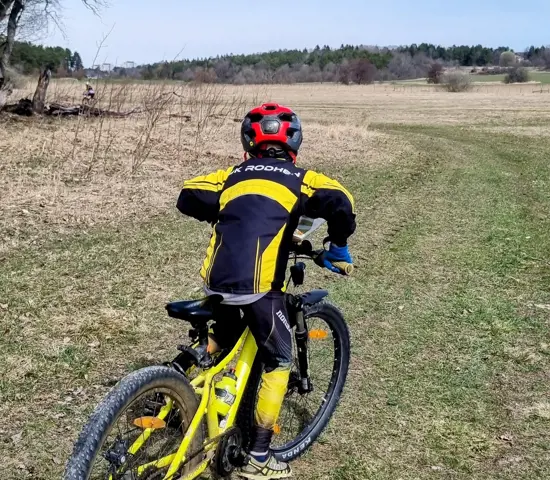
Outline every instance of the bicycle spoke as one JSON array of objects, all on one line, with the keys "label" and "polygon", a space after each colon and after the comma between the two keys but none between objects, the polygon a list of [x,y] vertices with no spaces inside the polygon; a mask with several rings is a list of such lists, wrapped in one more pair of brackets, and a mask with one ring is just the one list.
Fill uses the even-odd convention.
[{"label": "bicycle spoke", "polygon": [[[296,438],[303,431],[307,428],[319,413],[325,402],[325,398],[330,388],[334,371],[333,365],[336,360],[334,348],[334,337],[330,328],[324,319],[315,317],[307,319],[308,331],[326,332],[326,336],[321,335],[314,338],[310,338],[308,342],[308,359],[310,379],[313,386],[313,391],[303,394],[293,390],[285,398],[279,419],[280,433],[274,437],[273,444],[274,448],[280,448]],[[299,367],[297,359],[295,339],[293,339],[293,353],[295,360],[292,367],[292,371],[299,376]]]},{"label": "bicycle spoke", "polygon": [[163,402],[168,401],[168,395],[154,391],[148,393],[128,406],[112,429],[104,445],[104,449],[95,461],[91,479],[117,478],[117,471],[119,477],[130,478],[155,478],[167,469],[184,435],[184,422],[181,417],[179,408],[174,402],[164,421],[164,426],[150,431],[149,436],[132,456],[127,450],[147,429],[137,428],[134,423],[137,418],[149,416],[156,417],[161,410],[162,404],[158,402],[158,397],[162,394]]}]

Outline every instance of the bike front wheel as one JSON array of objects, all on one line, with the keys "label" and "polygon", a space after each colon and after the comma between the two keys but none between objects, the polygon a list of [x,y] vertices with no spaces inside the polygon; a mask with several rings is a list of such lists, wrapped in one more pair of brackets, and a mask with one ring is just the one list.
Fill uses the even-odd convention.
[{"label": "bike front wheel", "polygon": [[[154,366],[135,371],[122,379],[96,408],[77,440],[72,454],[67,463],[64,479],[69,480],[129,479],[152,480],[163,479],[170,462],[170,456],[176,452],[198,408],[197,398],[190,384],[183,376],[172,369],[160,366]],[[188,451],[197,450],[203,443],[204,433],[202,428],[196,432]],[[195,458],[184,467],[179,473],[183,475],[194,469],[201,458]]]},{"label": "bike front wheel", "polygon": [[[303,454],[320,435],[328,423],[337,406],[347,377],[350,355],[350,344],[349,331],[341,313],[336,307],[327,302],[321,302],[304,308],[304,317],[309,336],[307,345],[310,379],[313,385],[313,390],[307,393],[300,393],[300,377],[295,338],[293,336],[293,355],[294,361],[291,371],[289,384],[272,442],[271,449],[278,460],[291,461]],[[238,423],[242,429],[245,448],[249,446],[249,433],[254,423],[254,412],[256,404],[257,393],[260,386],[263,367],[258,356],[252,369],[239,412]]]}]

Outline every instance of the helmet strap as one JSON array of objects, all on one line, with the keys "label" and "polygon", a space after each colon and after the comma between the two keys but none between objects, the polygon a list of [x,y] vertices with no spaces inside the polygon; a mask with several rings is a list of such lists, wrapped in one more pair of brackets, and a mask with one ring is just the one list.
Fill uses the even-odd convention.
[{"label": "helmet strap", "polygon": [[243,158],[245,162],[246,161],[251,158],[272,158],[281,159],[287,161],[291,161],[292,163],[296,163],[297,154],[292,151],[288,151],[281,148],[274,148],[272,145],[268,148],[261,149],[253,152],[244,152]]}]

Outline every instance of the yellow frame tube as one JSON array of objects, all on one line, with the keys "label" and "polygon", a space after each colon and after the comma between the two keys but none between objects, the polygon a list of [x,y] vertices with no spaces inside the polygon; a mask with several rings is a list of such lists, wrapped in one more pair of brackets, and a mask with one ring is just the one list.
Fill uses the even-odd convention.
[{"label": "yellow frame tube", "polygon": [[[150,467],[163,468],[169,465],[169,469],[164,478],[165,480],[169,480],[175,477],[180,466],[185,460],[185,455],[205,415],[207,416],[208,438],[205,442],[225,431],[233,425],[243,396],[257,351],[257,346],[254,338],[247,328],[229,354],[217,365],[198,376],[190,382],[196,393],[202,397],[199,406],[183,439],[176,453],[171,454],[154,461],[138,467],[138,475]],[[214,407],[215,392],[212,386],[213,378],[227,368],[228,365],[234,358],[242,347],[235,369],[237,380],[236,389],[237,393],[235,401],[228,412],[226,426],[221,430],[218,421],[218,413]],[[135,454],[150,436],[154,429],[146,429],[130,448],[129,452]],[[199,476],[206,468],[211,460],[211,455],[184,479],[191,480]],[[158,418],[164,419],[172,409],[173,401],[170,397],[159,413]],[[217,444],[210,444],[205,450],[210,451],[215,448]]]},{"label": "yellow frame tube", "polygon": [[205,460],[199,464],[195,470],[188,475],[184,477],[180,477],[180,479],[178,480],[191,480],[195,479],[204,472],[209,465],[214,455],[210,454],[209,454]]},{"label": "yellow frame tube", "polygon": [[[236,375],[238,376],[240,371],[247,378],[237,379],[237,397],[229,412],[229,418],[234,420],[238,407],[241,398],[248,379],[249,370],[242,366],[241,359],[245,353],[248,359],[253,352],[252,361],[257,350],[256,344],[252,335],[249,335],[249,330],[247,327],[241,337],[229,354],[217,365],[209,370],[204,374],[199,376],[192,381],[191,385],[196,388],[202,385],[202,397],[198,408],[180,446],[177,451],[168,471],[163,480],[171,479],[177,472],[182,462],[185,461],[185,455],[190,444],[205,414],[214,409],[212,403],[215,398],[210,392],[214,390],[211,385],[214,376],[223,371],[234,357],[243,345],[243,349],[237,363]],[[211,428],[215,432],[219,432],[219,427],[217,424],[217,416],[215,428],[212,423],[213,413],[207,416],[209,438],[211,438],[219,433],[212,435]],[[205,469],[198,468],[196,471],[198,476]],[[226,428],[232,425],[228,420]],[[241,366],[240,370],[237,370],[240,364]],[[196,478],[190,475],[189,478]]]},{"label": "yellow frame tube", "polygon": [[[212,438],[216,436],[220,433],[218,413],[214,407],[214,403],[216,398],[215,388],[210,388],[210,392],[208,404],[208,407],[206,411],[206,418],[209,438]],[[213,380],[209,379],[209,383]]]},{"label": "yellow frame tube", "polygon": [[[248,381],[249,376],[257,351],[257,346],[254,338],[247,328],[229,354],[216,366],[192,380],[191,384],[197,394],[201,394],[201,400],[197,411],[176,453],[168,455],[148,464],[141,465],[138,469],[139,475],[149,467],[163,468],[170,465],[169,469],[164,478],[173,479],[185,457],[188,448],[205,414],[207,414],[208,438],[213,438],[221,433],[218,422],[218,414],[214,407],[215,393],[212,384],[214,376],[222,372],[233,359],[242,346],[242,350],[237,361],[235,372],[237,379],[236,389],[237,393],[236,398],[227,416],[227,421],[223,431],[229,429],[233,424]],[[130,453],[135,454],[147,440],[155,429],[146,429],[129,449]],[[211,456],[204,461],[185,479],[190,480],[196,478],[205,470],[211,460]],[[172,409],[173,400],[169,397],[167,403],[159,413],[158,418],[164,419]],[[217,445],[213,444],[207,447],[207,451],[213,450]]]},{"label": "yellow frame tube", "polygon": [[169,455],[148,463],[139,466],[137,470],[138,476],[142,474],[147,468],[152,467],[159,469],[169,466],[175,457],[175,453]]},{"label": "yellow frame tube", "polygon": [[237,383],[236,387],[237,393],[236,398],[227,416],[227,422],[224,431],[232,426],[235,420],[241,400],[245,390],[253,363],[257,353],[258,348],[254,337],[250,334],[245,339],[243,347],[235,368],[235,374],[237,378]]}]

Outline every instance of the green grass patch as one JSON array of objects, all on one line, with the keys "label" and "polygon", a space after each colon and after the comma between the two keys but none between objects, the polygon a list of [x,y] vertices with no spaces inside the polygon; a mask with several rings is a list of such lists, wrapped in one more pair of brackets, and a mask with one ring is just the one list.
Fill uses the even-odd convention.
[{"label": "green grass patch", "polygon": [[[549,141],[510,135],[486,133],[476,128],[387,125],[370,125],[391,135],[404,137],[421,153],[403,162],[368,170],[355,166],[335,172],[354,193],[358,207],[358,229],[350,243],[357,267],[354,277],[341,278],[309,265],[305,286],[330,289],[332,301],[342,308],[352,333],[352,363],[343,399],[321,442],[295,465],[300,478],[373,479],[464,478],[487,479],[546,479],[550,457],[550,391],[545,373],[550,369],[549,324],[550,244]],[[200,295],[198,270],[208,241],[208,227],[171,213],[150,220],[67,235],[45,235],[41,246],[20,248],[1,262],[0,295],[4,304],[0,342],[0,400],[15,429],[25,433],[22,444],[6,443],[7,456],[15,458],[23,445],[28,457],[27,466],[42,479],[58,478],[64,465],[51,461],[52,455],[64,462],[88,412],[105,393],[111,381],[134,368],[170,358],[187,327],[164,316],[164,302]],[[10,462],[6,478],[18,478],[19,467]]]},{"label": "green grass patch", "polygon": [[[495,82],[504,82],[505,74],[493,75],[477,75],[471,75],[472,81],[476,83]],[[529,81],[538,82],[545,85],[550,83],[550,72],[545,72],[529,70]]]}]

